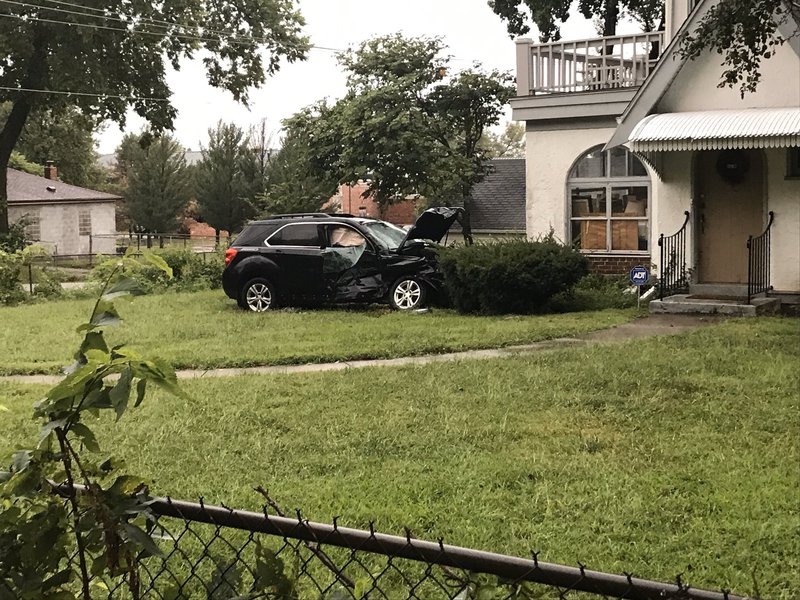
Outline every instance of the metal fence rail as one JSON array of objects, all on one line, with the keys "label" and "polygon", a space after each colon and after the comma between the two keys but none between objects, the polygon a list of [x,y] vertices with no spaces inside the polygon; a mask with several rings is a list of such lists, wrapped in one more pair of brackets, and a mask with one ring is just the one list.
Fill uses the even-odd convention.
[{"label": "metal fence rail", "polygon": [[530,559],[508,556],[417,539],[408,531],[404,537],[376,532],[372,523],[367,531],[330,524],[314,523],[303,518],[299,511],[293,518],[272,514],[242,511],[224,507],[155,497],[150,505],[154,518],[150,533],[164,555],[140,557],[135,593],[123,580],[95,576],[93,588],[97,598],[156,600],[185,598],[209,600],[263,598],[340,600],[372,598],[391,599],[488,599],[534,598],[541,599],[622,598],[633,600],[745,600],[728,592],[694,589],[677,578],[675,584],[645,580],[627,574],[617,575],[540,561],[535,553]]},{"label": "metal fence rail", "polygon": [[688,273],[686,263],[686,232],[690,217],[689,211],[684,211],[685,220],[679,231],[672,235],[666,236],[662,233],[658,240],[660,253],[659,299],[663,300],[666,296],[681,292],[687,292],[689,287]]},{"label": "metal fence rail", "polygon": [[750,304],[753,297],[758,294],[770,291],[772,287],[770,283],[771,249],[771,229],[774,219],[774,212],[770,211],[767,225],[763,233],[755,237],[750,235],[747,242],[748,256],[748,282],[747,303]]}]

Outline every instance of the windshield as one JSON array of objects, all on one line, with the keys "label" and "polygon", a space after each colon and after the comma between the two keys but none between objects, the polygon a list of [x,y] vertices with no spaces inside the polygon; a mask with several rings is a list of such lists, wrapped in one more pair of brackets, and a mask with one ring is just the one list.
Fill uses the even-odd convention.
[{"label": "windshield", "polygon": [[379,244],[383,247],[390,250],[396,250],[400,245],[406,236],[406,232],[402,229],[389,223],[381,221],[370,221],[363,224],[370,232]]}]

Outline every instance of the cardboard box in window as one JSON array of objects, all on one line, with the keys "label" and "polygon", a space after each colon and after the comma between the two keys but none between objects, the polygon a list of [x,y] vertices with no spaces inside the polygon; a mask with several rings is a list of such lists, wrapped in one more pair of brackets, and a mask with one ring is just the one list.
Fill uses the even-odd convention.
[{"label": "cardboard box in window", "polygon": [[[611,248],[615,250],[639,250],[638,221],[612,221],[611,226],[612,243]],[[581,248],[588,250],[606,250],[606,221],[583,221],[581,225]]]}]

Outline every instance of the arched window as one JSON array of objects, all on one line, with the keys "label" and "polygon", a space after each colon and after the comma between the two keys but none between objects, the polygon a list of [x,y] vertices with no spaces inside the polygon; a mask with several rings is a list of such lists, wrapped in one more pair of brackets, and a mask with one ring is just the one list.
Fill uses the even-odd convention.
[{"label": "arched window", "polygon": [[593,148],[576,161],[567,181],[570,216],[570,233],[572,245],[586,252],[649,253],[650,179],[644,166],[639,159],[623,147],[619,146],[606,151],[599,147]]}]

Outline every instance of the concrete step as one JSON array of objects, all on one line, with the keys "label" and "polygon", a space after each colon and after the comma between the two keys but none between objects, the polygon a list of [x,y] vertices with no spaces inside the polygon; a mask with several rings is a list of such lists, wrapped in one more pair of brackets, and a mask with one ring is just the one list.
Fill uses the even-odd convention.
[{"label": "concrete step", "polygon": [[649,309],[652,314],[715,314],[735,316],[752,316],[776,314],[781,310],[781,299],[769,297],[754,298],[750,305],[744,300],[737,300],[698,298],[692,294],[682,294],[668,297],[661,300],[654,300],[650,302]]},{"label": "concrete step", "polygon": [[689,295],[698,296],[702,296],[708,298],[718,297],[724,299],[732,298],[737,299],[746,299],[747,295],[747,284],[731,283],[696,283],[689,286]]}]

